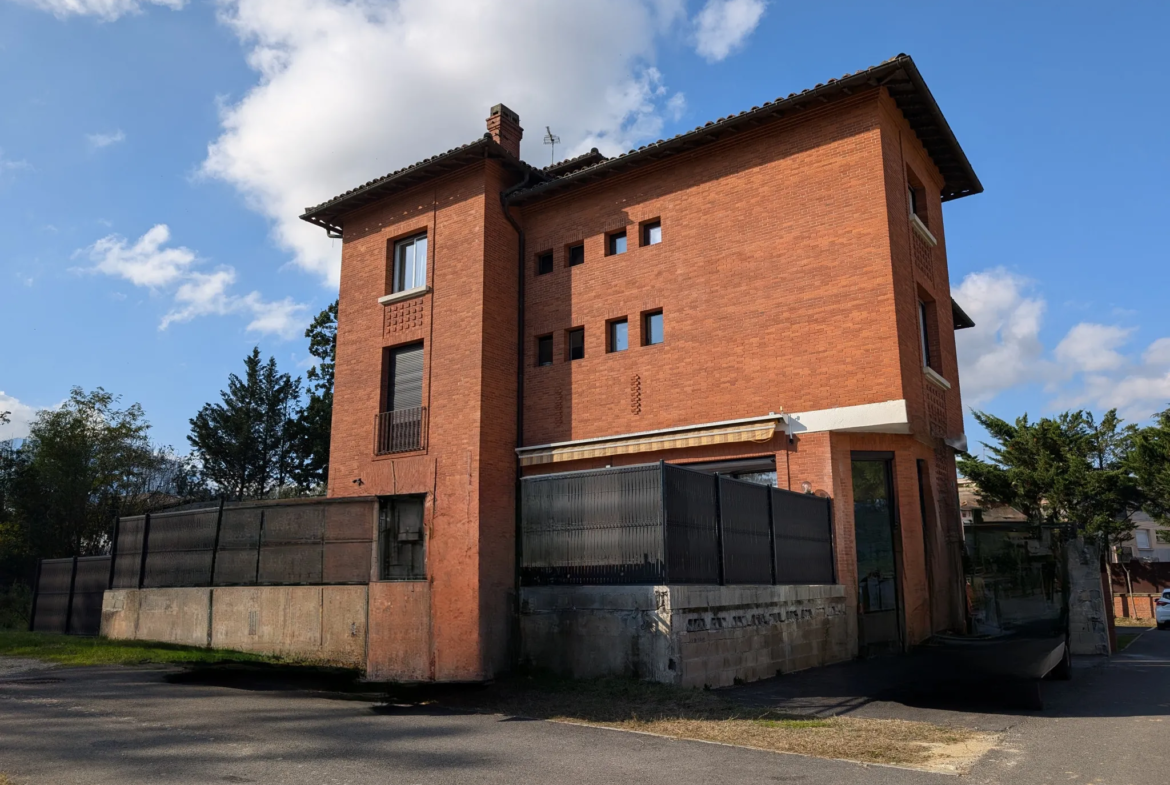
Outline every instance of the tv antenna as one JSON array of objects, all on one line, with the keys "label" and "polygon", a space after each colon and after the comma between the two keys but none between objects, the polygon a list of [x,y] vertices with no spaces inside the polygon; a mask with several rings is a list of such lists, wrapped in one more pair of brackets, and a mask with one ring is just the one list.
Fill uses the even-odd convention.
[{"label": "tv antenna", "polygon": [[550,127],[546,125],[546,134],[543,140],[544,144],[551,146],[550,153],[550,166],[555,163],[555,146],[561,141],[559,136],[553,134]]}]

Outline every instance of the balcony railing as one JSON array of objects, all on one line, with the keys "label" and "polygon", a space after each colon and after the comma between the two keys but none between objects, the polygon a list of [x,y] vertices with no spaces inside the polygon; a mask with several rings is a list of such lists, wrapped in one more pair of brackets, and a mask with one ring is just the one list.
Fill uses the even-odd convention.
[{"label": "balcony railing", "polygon": [[427,408],[422,406],[380,413],[375,416],[375,455],[382,455],[422,450],[426,447],[427,429]]}]

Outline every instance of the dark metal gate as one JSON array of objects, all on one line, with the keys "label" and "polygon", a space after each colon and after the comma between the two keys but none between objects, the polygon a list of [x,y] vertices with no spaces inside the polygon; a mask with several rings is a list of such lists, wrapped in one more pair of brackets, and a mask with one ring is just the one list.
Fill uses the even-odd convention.
[{"label": "dark metal gate", "polygon": [[528,477],[522,480],[521,582],[527,585],[584,584],[822,584],[835,582],[830,500],[666,464],[646,465]]}]

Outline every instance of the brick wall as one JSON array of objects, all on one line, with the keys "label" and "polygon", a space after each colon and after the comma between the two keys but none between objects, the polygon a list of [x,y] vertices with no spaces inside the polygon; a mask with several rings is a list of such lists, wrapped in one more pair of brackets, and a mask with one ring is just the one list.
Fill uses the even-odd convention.
[{"label": "brick wall", "polygon": [[[838,576],[852,608],[857,580],[852,522],[850,451],[887,449],[895,453],[906,639],[913,643],[962,619],[962,600],[954,585],[960,531],[954,502],[954,459],[941,439],[960,434],[962,422],[937,171],[887,94],[874,90],[514,211],[525,232],[525,334],[518,348],[518,237],[501,212],[499,194],[514,178],[493,161],[470,165],[345,217],[330,495],[426,493],[427,586],[370,588],[371,671],[391,675],[396,668],[438,679],[487,678],[506,662],[513,586],[517,356],[524,356],[524,443],[529,445],[762,415],[907,400],[909,434],[800,433],[763,444],[730,444],[533,467],[530,471],[557,471],[658,460],[685,461],[759,455],[775,455],[781,487],[799,489],[804,481],[834,498]],[[429,407],[429,443],[415,455],[373,456],[373,419],[379,408],[383,348],[424,341],[424,405]],[[388,291],[388,249],[394,240],[422,231],[428,232],[428,295],[386,307],[376,301]],[[930,386],[921,364],[917,304],[920,298],[934,302],[932,347],[950,390]],[[924,218],[938,244],[924,247],[910,228],[905,187],[911,179],[923,184]],[[642,346],[642,316],[660,308],[665,316],[665,343]],[[629,350],[606,353],[606,322],[629,319]],[[585,358],[566,359],[566,330],[585,327]],[[554,365],[536,367],[535,338],[554,335]],[[918,499],[917,459],[925,461],[929,512],[923,522]],[[641,226],[661,220],[663,242],[642,247]],[[607,257],[606,236],[625,230],[628,252]],[[584,242],[585,264],[568,268],[568,246]],[[536,254],[553,253],[553,273],[536,275]]]}]

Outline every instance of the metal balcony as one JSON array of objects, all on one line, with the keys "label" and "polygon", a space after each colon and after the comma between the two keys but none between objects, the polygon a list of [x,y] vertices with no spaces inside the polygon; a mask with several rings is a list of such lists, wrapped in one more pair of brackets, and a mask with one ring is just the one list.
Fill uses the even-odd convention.
[{"label": "metal balcony", "polygon": [[422,406],[379,413],[375,417],[375,455],[382,455],[409,452],[425,449],[427,434],[427,408]]}]

